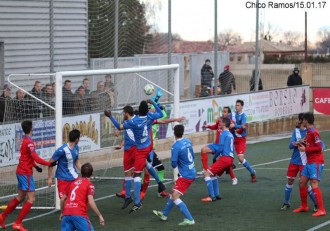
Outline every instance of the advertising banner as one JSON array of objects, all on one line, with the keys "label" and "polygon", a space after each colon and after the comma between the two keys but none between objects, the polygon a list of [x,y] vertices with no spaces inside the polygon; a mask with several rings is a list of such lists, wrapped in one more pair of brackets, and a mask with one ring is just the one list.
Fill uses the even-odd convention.
[{"label": "advertising banner", "polygon": [[330,115],[330,88],[314,88],[313,91],[314,112],[314,113],[319,114],[323,114]]},{"label": "advertising banner", "polygon": [[[202,125],[214,123],[217,117],[221,116],[222,107],[229,106],[231,111],[235,111],[235,104],[237,99],[240,99],[244,101],[244,108],[243,110],[246,114],[248,118],[248,122],[253,122],[267,120],[296,114],[309,111],[309,86],[299,86],[301,87],[286,88],[266,91],[256,92],[239,95],[226,95],[215,98],[201,99],[192,101],[180,102],[179,116],[185,116],[187,120],[185,122],[185,134],[203,131]],[[173,129],[169,125],[167,132],[167,138],[173,135]],[[171,117],[175,116],[172,109],[171,111]]]},{"label": "advertising banner", "polygon": [[63,118],[63,143],[67,143],[68,139],[69,132],[74,129],[80,130],[81,134],[80,140],[78,145],[80,153],[94,151],[100,149],[100,116],[100,113],[90,114]]},{"label": "advertising banner", "polygon": [[18,156],[15,152],[15,124],[11,124],[7,125],[0,125],[0,167],[11,165],[18,163]]}]

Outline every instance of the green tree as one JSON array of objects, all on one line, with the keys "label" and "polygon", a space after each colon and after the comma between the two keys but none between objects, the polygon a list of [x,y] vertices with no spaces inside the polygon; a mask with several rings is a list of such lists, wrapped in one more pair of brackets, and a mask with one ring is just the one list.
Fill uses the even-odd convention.
[{"label": "green tree", "polygon": [[[135,54],[142,54],[148,36],[148,32],[150,28],[147,24],[145,13],[145,5],[138,0],[126,0],[124,1],[119,1],[119,17],[118,40],[118,55],[122,57],[127,56],[132,56]],[[115,20],[115,0],[88,0],[89,22],[89,38],[88,45],[90,58],[94,58],[113,57],[114,55]]]}]

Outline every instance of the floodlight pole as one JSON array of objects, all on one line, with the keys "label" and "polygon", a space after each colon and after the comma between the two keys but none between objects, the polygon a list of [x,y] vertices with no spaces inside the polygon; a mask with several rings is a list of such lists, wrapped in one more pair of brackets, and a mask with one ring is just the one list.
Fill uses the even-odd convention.
[{"label": "floodlight pole", "polygon": [[254,91],[258,91],[259,85],[260,72],[259,69],[259,52],[260,54],[259,47],[259,6],[259,0],[257,0],[256,3],[257,7],[256,8],[256,41],[255,60],[255,64],[254,81]]}]

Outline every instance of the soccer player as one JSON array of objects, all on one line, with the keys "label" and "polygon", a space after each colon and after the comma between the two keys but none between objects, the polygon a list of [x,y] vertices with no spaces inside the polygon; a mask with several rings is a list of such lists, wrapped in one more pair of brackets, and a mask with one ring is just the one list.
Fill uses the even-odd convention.
[{"label": "soccer player", "polygon": [[[287,179],[288,179],[287,183],[285,187],[285,199],[283,204],[281,208],[281,210],[287,210],[291,207],[289,202],[293,186],[294,181],[298,173],[301,175],[303,168],[307,161],[306,158],[306,153],[304,152],[300,152],[298,149],[298,145],[301,140],[305,138],[307,130],[306,129],[302,123],[303,119],[303,113],[299,113],[298,116],[296,123],[296,127],[293,131],[291,139],[289,144],[289,148],[294,150],[293,151],[293,152],[287,172]],[[318,211],[317,210],[317,205],[315,197],[312,189],[310,185],[308,185],[308,193],[310,197],[314,203],[314,212]]]},{"label": "soccer player", "polygon": [[0,214],[0,225],[5,229],[5,220],[8,215],[14,211],[18,204],[24,201],[25,197],[27,196],[27,200],[24,204],[22,209],[12,227],[15,230],[26,231],[22,224],[23,219],[27,216],[35,200],[35,186],[33,176],[33,167],[37,167],[36,166],[35,162],[44,165],[48,166],[55,165],[55,162],[52,163],[47,161],[40,158],[36,152],[35,146],[32,137],[33,132],[32,121],[28,120],[22,122],[21,126],[23,131],[25,135],[22,142],[20,149],[20,156],[18,165],[16,170],[16,174],[18,181],[18,195],[13,199],[9,203],[6,208],[4,212]]},{"label": "soccer player", "polygon": [[319,182],[321,179],[324,163],[324,156],[321,138],[318,131],[313,127],[314,121],[314,115],[311,113],[305,113],[303,116],[303,124],[307,131],[306,138],[302,140],[298,143],[298,148],[300,152],[305,152],[307,157],[307,163],[304,167],[302,171],[299,183],[300,189],[301,206],[293,211],[295,213],[304,212],[308,211],[307,197],[308,193],[308,182],[309,180],[316,199],[318,207],[318,211],[312,214],[313,217],[324,216],[326,215],[326,211],[324,207],[323,202],[322,193],[319,187]]},{"label": "soccer player", "polygon": [[194,154],[191,142],[188,138],[183,138],[184,130],[184,125],[176,125],[174,128],[175,143],[172,146],[171,164],[173,168],[179,167],[178,169],[180,176],[175,183],[172,194],[169,199],[163,211],[159,211],[153,210],[153,213],[158,216],[161,220],[165,221],[175,204],[181,211],[185,217],[184,221],[178,224],[181,226],[192,225],[196,224],[186,205],[180,198],[188,189],[196,177],[196,171],[194,161]]},{"label": "soccer player", "polygon": [[[77,168],[80,172],[81,165],[79,159],[79,150],[78,143],[80,139],[80,131],[75,129],[69,132],[69,139],[68,143],[64,144],[54,152],[53,156],[51,157],[50,162],[59,162],[55,174],[56,179],[57,177],[57,185],[59,197],[61,199],[67,195],[68,195],[68,191],[72,182],[78,177]],[[48,186],[50,187],[52,184],[53,167],[48,167]]]},{"label": "soccer player", "polygon": [[256,182],[256,173],[249,163],[244,157],[246,149],[246,145],[247,125],[247,117],[245,113],[243,112],[244,102],[243,100],[238,99],[235,106],[236,110],[237,111],[231,114],[231,118],[235,125],[233,129],[232,128],[232,132],[234,136],[234,143],[235,151],[238,157],[240,163],[242,163],[245,168],[250,172],[251,176],[251,180],[253,183]]},{"label": "soccer player", "polygon": [[208,199],[204,198],[201,200],[204,202],[209,202],[217,200],[214,187],[212,181],[211,176],[217,175],[221,176],[226,169],[232,166],[234,158],[234,147],[233,149],[234,138],[232,134],[230,133],[229,129],[231,122],[229,118],[223,118],[221,123],[222,131],[220,138],[220,142],[219,145],[214,146],[215,157],[220,156],[204,173],[204,179],[206,183],[209,195],[210,195]]},{"label": "soccer player", "polygon": [[[111,111],[104,111],[105,115],[108,116],[117,129],[131,129],[133,132],[136,145],[136,150],[134,162],[134,197],[135,201],[134,205],[131,210],[130,213],[134,212],[142,208],[142,205],[140,201],[141,179],[141,174],[146,164],[146,161],[152,147],[150,131],[153,121],[163,116],[161,110],[155,102],[151,101],[157,111],[154,113],[149,112],[148,105],[147,101],[142,101],[139,106],[139,116],[134,117],[134,119],[128,120],[123,124],[119,124],[117,120],[111,115]],[[164,190],[166,188],[160,181],[158,184],[163,186]]]},{"label": "soccer player", "polygon": [[[229,118],[231,111],[230,107],[226,106],[227,107],[223,107],[222,113],[222,117],[218,118],[215,124],[211,125],[203,125],[203,127],[208,128],[212,130],[217,130],[215,143],[204,146],[201,150],[201,157],[202,161],[203,169],[205,172],[208,168],[208,153],[212,153],[214,156],[214,145],[218,145],[219,142],[222,129],[221,128],[221,122],[223,118]],[[233,167],[231,166],[227,171],[228,171],[232,180],[232,185],[237,185],[238,181],[233,171]],[[212,176],[212,181],[214,184],[214,188],[217,188],[218,181],[216,176]],[[218,193],[216,193],[216,196],[219,197]]]},{"label": "soccer player", "polygon": [[98,209],[96,205],[94,200],[95,192],[95,188],[89,179],[93,173],[93,168],[90,163],[86,163],[81,166],[81,173],[82,177],[75,179],[73,183],[70,185],[69,190],[67,196],[61,198],[61,229],[63,231],[72,231],[76,230],[89,231],[95,231],[88,217],[88,204],[94,212],[98,217],[101,225],[104,226],[105,222],[102,215]]}]

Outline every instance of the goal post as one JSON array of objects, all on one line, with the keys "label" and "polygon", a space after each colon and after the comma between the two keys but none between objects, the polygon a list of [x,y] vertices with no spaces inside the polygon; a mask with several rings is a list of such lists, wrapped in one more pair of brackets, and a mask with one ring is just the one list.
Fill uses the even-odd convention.
[{"label": "goal post", "polygon": [[[0,206],[5,204],[17,192],[14,169],[17,163],[19,152],[17,146],[21,141],[22,133],[20,126],[21,120],[28,119],[33,121],[34,131],[33,136],[38,154],[45,159],[49,159],[52,155],[54,150],[66,142],[69,131],[75,128],[81,130],[82,136],[79,145],[82,158],[95,164],[95,180],[110,179],[115,181],[119,188],[124,175],[122,171],[122,151],[113,151],[114,146],[118,145],[124,133],[120,132],[118,140],[114,135],[115,128],[102,112],[106,109],[111,109],[115,118],[122,120],[122,108],[126,105],[130,105],[136,109],[141,101],[156,95],[156,91],[151,95],[146,95],[143,90],[144,86],[149,82],[156,88],[162,89],[163,95],[160,100],[167,114],[176,117],[181,115],[179,111],[180,87],[179,64],[156,66],[144,66],[128,68],[93,70],[69,71],[41,74],[13,74],[8,77],[8,81],[17,92],[21,90],[28,96],[21,101],[15,100],[6,107],[6,111],[10,112],[18,111],[5,121],[6,125],[0,125],[1,129],[11,129],[12,133],[8,140],[16,145],[13,159],[4,163],[0,163],[0,171],[8,169],[8,174],[4,178],[4,184],[0,186]],[[38,184],[35,207],[44,208],[59,208],[60,204],[56,187],[48,188],[45,180],[47,176],[47,167],[43,167],[43,172],[34,174],[35,180]],[[71,93],[74,100],[82,83],[87,78],[90,83],[90,92],[85,102],[89,102],[89,109],[84,112],[75,111],[77,105],[72,106],[72,112],[64,102],[67,98],[64,86],[68,80],[72,83]],[[114,80],[113,88],[117,91],[114,100],[115,104],[108,104],[112,100],[106,93],[106,98],[102,98],[108,90],[103,89],[102,94],[97,94],[99,82],[105,86],[110,83],[103,80],[110,74]],[[46,97],[36,95],[31,88],[38,82],[46,87],[52,85],[54,90],[51,100]],[[172,137],[173,133],[170,125],[159,125],[157,138],[162,139]],[[166,172],[166,180],[177,178],[177,172],[173,172],[168,160],[164,161]],[[11,96],[14,100],[14,90]],[[166,144],[172,141],[164,140]],[[17,110],[26,108],[28,110]],[[107,104],[103,104],[105,100]]]},{"label": "goal post", "polygon": [[[111,69],[95,70],[75,71],[71,71],[57,72],[55,77],[56,81],[56,86],[63,86],[63,77],[70,77],[86,75],[92,76],[93,75],[99,75],[114,74],[112,75],[127,73],[150,72],[154,71],[169,70],[174,70],[174,74],[173,91],[174,91],[173,98],[173,111],[174,117],[179,117],[180,89],[179,68],[179,64],[169,64],[171,65],[151,66],[147,66],[132,68]],[[56,119],[56,147],[60,147],[62,144],[63,136],[62,128],[63,124],[62,119],[63,110],[62,105],[62,95],[63,95],[61,87],[56,87],[56,101],[55,105],[56,105],[55,111]],[[178,170],[174,170],[173,174],[173,178],[176,179],[178,174]],[[60,205],[58,198],[56,201],[56,207],[58,210]]]}]

